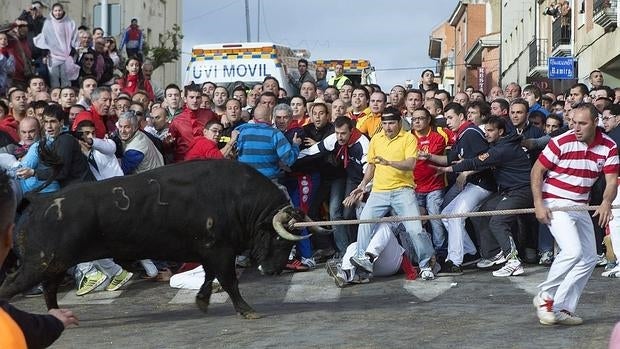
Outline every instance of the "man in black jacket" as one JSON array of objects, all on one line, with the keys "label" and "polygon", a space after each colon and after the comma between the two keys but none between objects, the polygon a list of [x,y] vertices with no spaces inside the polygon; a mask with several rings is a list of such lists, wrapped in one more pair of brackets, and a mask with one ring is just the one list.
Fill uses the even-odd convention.
[{"label": "man in black jacket", "polygon": [[[5,301],[0,300],[0,313],[8,314],[13,321],[21,330],[21,334],[16,332],[14,328],[6,328],[4,322],[0,322],[1,343],[10,336],[19,339],[24,338],[28,348],[42,348],[50,346],[60,335],[65,328],[70,325],[78,325],[78,321],[74,314],[69,310],[65,309],[53,309],[49,310],[49,315],[45,315],[31,314],[20,310],[14,307]],[[0,264],[3,263],[12,245],[15,209],[15,198],[14,193],[10,185],[8,177],[3,171],[0,174]]]},{"label": "man in black jacket", "polygon": [[[452,172],[477,171],[492,169],[498,189],[481,207],[481,211],[494,210],[506,210],[532,207],[533,203],[532,193],[530,187],[530,173],[531,167],[529,158],[521,146],[521,136],[513,132],[508,133],[505,119],[493,115],[487,122],[485,127],[487,139],[490,145],[488,151],[473,158],[464,159],[460,162],[448,167],[437,168],[439,172]],[[472,219],[480,234],[481,255],[483,259],[476,265],[481,268],[488,268],[498,264],[506,263],[502,269],[493,272],[494,276],[502,277],[522,274],[524,272],[512,237],[511,226],[518,220],[516,215],[496,215],[491,217],[477,217]]]}]

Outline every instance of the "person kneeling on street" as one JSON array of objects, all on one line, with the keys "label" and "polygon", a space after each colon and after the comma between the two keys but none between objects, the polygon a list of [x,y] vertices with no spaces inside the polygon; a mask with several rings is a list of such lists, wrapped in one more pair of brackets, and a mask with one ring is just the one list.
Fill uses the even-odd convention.
[{"label": "person kneeling on street", "polygon": [[334,278],[337,287],[342,288],[349,284],[360,283],[368,283],[371,277],[380,276],[390,276],[395,274],[402,268],[406,275],[407,279],[412,280],[417,277],[417,273],[406,254],[406,249],[399,243],[399,238],[404,240],[408,237],[405,227],[400,223],[381,223],[376,225],[373,236],[368,246],[365,250],[367,254],[374,256],[373,263],[373,271],[371,275],[364,270],[356,267],[350,260],[356,254],[358,247],[358,242],[351,243],[347,248],[341,263],[327,262],[326,268],[329,275]]}]

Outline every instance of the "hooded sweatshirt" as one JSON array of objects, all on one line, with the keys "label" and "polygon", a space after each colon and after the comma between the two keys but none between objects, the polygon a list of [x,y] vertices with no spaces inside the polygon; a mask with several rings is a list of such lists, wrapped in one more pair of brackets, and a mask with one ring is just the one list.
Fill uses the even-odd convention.
[{"label": "hooded sweatshirt", "polygon": [[530,178],[531,164],[528,156],[521,146],[521,136],[514,133],[510,133],[506,136],[502,137],[496,142],[491,144],[487,152],[483,153],[478,156],[473,158],[465,159],[459,163],[452,165],[454,172],[460,172],[472,170],[478,170],[491,169],[500,192],[530,186]]}]

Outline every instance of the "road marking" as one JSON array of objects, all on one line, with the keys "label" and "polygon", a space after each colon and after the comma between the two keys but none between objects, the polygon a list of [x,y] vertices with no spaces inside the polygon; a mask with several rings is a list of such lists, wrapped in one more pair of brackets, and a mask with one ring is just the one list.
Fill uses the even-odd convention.
[{"label": "road marking", "polygon": [[539,293],[538,285],[546,279],[548,268],[543,266],[524,266],[525,272],[523,275],[517,276],[507,277],[516,287],[521,289],[531,295],[535,295]]},{"label": "road marking", "polygon": [[[198,289],[180,289],[175,295],[168,303],[171,304],[193,304],[195,301],[195,297],[198,292]],[[226,303],[230,296],[224,291],[216,293],[212,293],[210,299],[210,304],[221,304]],[[241,268],[235,270],[238,278],[239,280],[245,269]]]},{"label": "road marking", "polygon": [[290,285],[284,299],[284,303],[324,302],[336,302],[340,297],[341,289],[337,287],[332,283],[326,286],[325,283],[326,277],[325,273],[316,271],[312,272],[306,272],[294,273],[294,274],[290,281]]},{"label": "road marking", "polygon": [[64,297],[59,301],[59,305],[70,305],[93,304],[112,304],[116,298],[118,298],[123,292],[123,290],[113,291],[97,291],[89,293],[83,296],[77,296],[75,293],[75,289],[66,293]]},{"label": "road marking", "polygon": [[[193,289],[179,289],[175,296],[167,303],[172,304],[191,304],[195,303],[195,297],[198,291]],[[229,298],[228,294],[225,291],[217,293],[212,293],[210,300],[210,304],[222,304],[226,302]]]},{"label": "road marking", "polygon": [[405,280],[403,286],[405,290],[419,299],[426,302],[434,299],[446,292],[450,288],[459,286],[454,281],[454,277],[449,276],[447,277],[440,277],[430,281],[424,280],[420,278],[410,281]]}]

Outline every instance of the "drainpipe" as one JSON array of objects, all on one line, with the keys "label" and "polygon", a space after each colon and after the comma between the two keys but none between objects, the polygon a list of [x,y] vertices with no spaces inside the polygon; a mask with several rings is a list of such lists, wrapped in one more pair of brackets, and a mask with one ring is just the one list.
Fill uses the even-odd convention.
[{"label": "drainpipe", "polygon": [[498,83],[500,87],[503,90],[502,84],[503,80],[503,67],[502,54],[504,46],[504,42],[503,41],[504,37],[503,32],[504,34],[503,25],[503,0],[499,0],[500,12],[499,10],[500,26],[500,42],[499,63],[499,70]]},{"label": "drainpipe", "polygon": [[103,28],[104,34],[105,35],[109,35],[108,20],[109,22],[108,16],[109,18],[108,7],[108,1],[106,0],[101,0],[100,5],[101,3],[101,27]]}]

